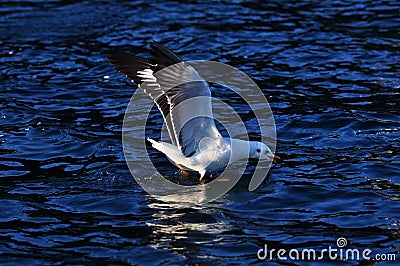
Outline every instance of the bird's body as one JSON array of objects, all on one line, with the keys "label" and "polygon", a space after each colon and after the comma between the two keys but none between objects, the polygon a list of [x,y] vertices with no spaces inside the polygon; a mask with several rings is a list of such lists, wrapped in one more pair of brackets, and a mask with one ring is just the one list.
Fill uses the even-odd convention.
[{"label": "bird's body", "polygon": [[154,148],[163,153],[183,171],[187,169],[199,172],[201,181],[206,172],[211,172],[225,167],[230,163],[241,159],[254,158],[262,159],[267,158],[273,161],[275,157],[268,146],[263,143],[254,141],[247,141],[238,139],[224,138],[217,129],[213,118],[211,102],[211,93],[207,84],[192,66],[184,62],[170,50],[157,42],[152,42],[151,50],[152,59],[149,60],[129,55],[112,55],[108,57],[111,63],[115,64],[117,70],[124,74],[148,94],[154,101],[163,115],[172,143],[158,142],[152,139],[148,139]]},{"label": "bird's body", "polygon": [[228,164],[230,158],[231,150],[230,144],[226,140],[222,138],[221,140],[210,144],[208,147],[204,147],[204,149],[198,151],[190,157],[185,157],[177,146],[164,142],[158,142],[154,140],[150,139],[149,140],[154,148],[165,154],[170,160],[182,166],[186,169],[196,171],[203,177],[206,172],[211,172],[220,169],[224,167]]}]

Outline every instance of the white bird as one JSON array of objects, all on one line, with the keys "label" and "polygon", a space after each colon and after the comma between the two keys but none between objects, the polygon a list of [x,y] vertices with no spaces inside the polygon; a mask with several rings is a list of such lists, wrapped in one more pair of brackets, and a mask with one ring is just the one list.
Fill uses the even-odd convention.
[{"label": "white bird", "polygon": [[134,83],[153,99],[163,116],[172,143],[158,142],[152,139],[148,139],[154,148],[165,154],[187,177],[187,170],[197,171],[200,175],[200,182],[202,182],[206,172],[211,172],[225,167],[230,163],[246,158],[268,159],[274,162],[280,157],[274,155],[268,146],[261,142],[222,137],[214,122],[211,103],[211,94],[208,84],[202,79],[194,68],[188,64],[166,47],[157,42],[153,41],[150,46],[151,60],[124,54],[108,55],[109,62],[115,65],[115,69],[124,74]]}]

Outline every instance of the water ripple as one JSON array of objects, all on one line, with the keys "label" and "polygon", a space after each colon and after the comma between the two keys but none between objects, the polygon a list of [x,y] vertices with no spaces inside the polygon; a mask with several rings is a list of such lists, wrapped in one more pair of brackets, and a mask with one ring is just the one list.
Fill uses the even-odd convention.
[{"label": "water ripple", "polygon": [[[2,91],[0,98],[0,262],[10,265],[23,264],[207,264],[247,264],[259,262],[255,253],[266,244],[271,248],[325,248],[335,245],[337,237],[345,237],[353,248],[370,248],[375,253],[399,253],[400,151],[399,86],[399,4],[395,1],[306,1],[284,2],[275,0],[261,3],[236,1],[230,3],[169,1],[162,3],[139,1],[132,2],[82,1],[3,1],[0,7],[0,79]],[[166,204],[150,197],[134,182],[125,163],[121,143],[121,128],[125,109],[135,88],[106,62],[105,55],[114,52],[128,52],[146,57],[146,47],[151,39],[160,40],[188,60],[207,59],[231,64],[251,76],[261,88],[271,104],[276,120],[278,139],[277,153],[284,159],[271,170],[266,183],[255,192],[247,192],[248,181],[255,164],[251,161],[241,181],[229,194],[204,206],[187,206]],[[212,93],[240,111],[249,129],[254,130],[253,119],[240,99],[216,86]],[[176,175],[166,158],[154,158],[160,167]],[[149,130],[158,130],[161,117],[155,114]]]}]

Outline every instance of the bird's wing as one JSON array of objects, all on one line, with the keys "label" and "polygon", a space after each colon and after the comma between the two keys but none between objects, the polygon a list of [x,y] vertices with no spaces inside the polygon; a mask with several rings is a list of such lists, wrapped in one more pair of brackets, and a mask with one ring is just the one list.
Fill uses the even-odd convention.
[{"label": "bird's wing", "polygon": [[153,72],[158,70],[161,68],[155,64],[150,63],[147,59],[125,54],[114,54],[106,56],[110,62],[115,65],[115,69],[122,73],[140,88],[142,88],[147,95],[155,102],[158,108],[161,112],[163,116],[169,134],[172,142],[175,146],[177,143],[173,129],[172,123],[169,115],[170,107],[166,96],[161,89],[160,86],[152,75]]},{"label": "bird's wing", "polygon": [[169,49],[157,42],[151,43],[151,51],[152,59],[148,60],[131,56],[109,56],[110,62],[116,65],[116,69],[125,74],[143,89],[157,104],[165,119],[173,143],[178,146],[184,156],[189,157],[196,153],[200,148],[200,141],[206,137],[217,140],[222,138],[214,123],[211,104],[211,93],[207,83],[200,76],[193,67],[183,61]]}]

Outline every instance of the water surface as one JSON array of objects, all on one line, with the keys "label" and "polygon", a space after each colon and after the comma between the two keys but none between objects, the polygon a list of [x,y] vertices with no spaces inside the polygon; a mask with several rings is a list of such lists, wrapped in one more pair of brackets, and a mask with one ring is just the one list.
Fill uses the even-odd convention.
[{"label": "water surface", "polygon": [[[374,253],[399,254],[400,190],[400,102],[399,3],[395,1],[342,1],[287,1],[210,3],[169,1],[163,3],[88,1],[3,1],[0,5],[0,200],[0,262],[11,265],[86,264],[100,263],[117,264],[246,264],[258,262],[256,252],[265,244],[276,249],[336,247],[337,237],[346,237],[349,248],[372,249]],[[274,113],[278,136],[277,153],[285,160],[272,168],[265,183],[255,192],[246,191],[253,163],[234,190],[216,201],[198,207],[187,207],[165,203],[149,197],[132,178],[124,160],[121,141],[122,122],[126,106],[135,89],[125,77],[115,72],[104,57],[111,52],[125,52],[145,56],[149,42],[154,39],[162,42],[187,60],[215,60],[229,64],[243,71],[254,79],[267,97]],[[162,156],[155,159],[163,170],[177,172]],[[224,96],[231,105],[241,107],[240,100]],[[160,115],[149,128],[159,129]],[[223,97],[225,93],[217,90],[213,94]],[[275,259],[276,265],[285,263]]]}]

